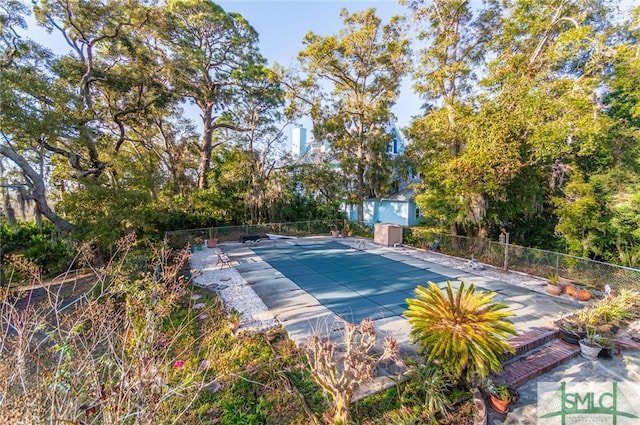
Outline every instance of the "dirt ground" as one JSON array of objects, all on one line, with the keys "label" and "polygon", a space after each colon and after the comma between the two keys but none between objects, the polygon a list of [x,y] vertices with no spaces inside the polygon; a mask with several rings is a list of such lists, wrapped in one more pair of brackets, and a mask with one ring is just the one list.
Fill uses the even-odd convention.
[{"label": "dirt ground", "polygon": [[42,284],[9,288],[9,297],[10,301],[18,310],[23,309],[28,305],[38,305],[56,300],[61,309],[71,304],[91,290],[97,281],[97,276],[93,273],[82,270],[77,270],[55,278],[44,281]]}]

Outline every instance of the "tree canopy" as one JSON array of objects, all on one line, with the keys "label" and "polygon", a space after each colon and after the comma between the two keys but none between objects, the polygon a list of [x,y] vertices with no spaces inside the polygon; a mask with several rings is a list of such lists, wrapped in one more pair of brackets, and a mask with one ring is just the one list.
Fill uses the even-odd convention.
[{"label": "tree canopy", "polygon": [[415,72],[415,89],[424,95],[426,112],[414,120],[408,130],[423,179],[418,192],[418,204],[426,215],[438,218],[454,232],[485,236],[508,230],[517,243],[551,248],[563,238],[572,254],[611,259],[621,253],[618,247],[635,245],[617,229],[616,199],[621,196],[628,200],[637,175],[637,133],[627,99],[632,99],[630,64],[620,59],[638,48],[630,21],[625,28],[612,20],[613,12],[606,1],[571,2],[563,0],[544,2],[515,1],[487,2],[484,8],[473,10],[466,1],[410,2],[410,6],[421,29],[420,35],[431,42],[419,54],[420,65]]},{"label": "tree canopy", "polygon": [[[207,0],[172,0],[161,6],[149,1],[85,1],[51,0],[32,3],[9,1],[0,4],[0,154],[4,200],[17,187],[55,227],[114,241],[129,229],[156,232],[167,227],[200,226],[338,216],[339,203],[360,203],[358,220],[363,220],[363,200],[391,195],[398,186],[399,165],[386,153],[394,120],[391,110],[408,75],[425,103],[405,132],[410,144],[401,166],[422,177],[414,189],[421,214],[454,232],[491,238],[506,230],[515,243],[568,251],[573,254],[637,265],[640,255],[638,203],[639,97],[638,30],[640,7],[624,18],[615,20],[611,3],[604,0],[486,1],[481,7],[464,0],[406,0],[408,15],[383,21],[373,9],[341,13],[342,28],[333,35],[306,34],[295,71],[268,65],[258,47],[258,33],[245,18]],[[328,152],[304,163],[285,154],[287,126],[302,115],[312,118],[314,140],[331,147]],[[28,38],[26,24],[29,13],[37,25],[64,42],[64,53],[56,53]],[[411,52],[410,35],[417,35]]]},{"label": "tree canopy", "polygon": [[368,197],[382,195],[381,190],[386,180],[393,174],[386,153],[386,147],[391,140],[387,126],[394,120],[390,108],[396,101],[399,94],[401,78],[405,75],[409,62],[408,41],[402,19],[394,17],[385,25],[372,9],[351,14],[344,8],[341,13],[344,27],[337,35],[323,37],[310,32],[303,41],[305,48],[298,55],[304,75],[301,85],[307,89],[311,105],[310,113],[313,121],[315,137],[329,142],[343,173],[352,177],[355,186],[351,192],[354,201],[360,205],[358,220],[363,221],[363,200]]}]

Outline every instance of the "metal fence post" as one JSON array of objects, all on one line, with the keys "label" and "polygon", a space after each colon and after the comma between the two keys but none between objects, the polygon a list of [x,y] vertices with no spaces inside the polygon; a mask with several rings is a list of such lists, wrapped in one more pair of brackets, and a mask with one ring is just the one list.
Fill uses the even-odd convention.
[{"label": "metal fence post", "polygon": [[505,231],[505,247],[504,260],[503,269],[504,271],[508,271],[508,266],[509,256],[508,252],[509,248],[509,233]]}]

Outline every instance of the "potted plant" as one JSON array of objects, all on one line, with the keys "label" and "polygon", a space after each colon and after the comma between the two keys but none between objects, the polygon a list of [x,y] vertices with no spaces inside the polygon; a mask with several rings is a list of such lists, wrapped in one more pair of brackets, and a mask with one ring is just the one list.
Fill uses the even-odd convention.
[{"label": "potted plant", "polygon": [[204,241],[201,237],[195,237],[194,240],[194,245],[198,248],[196,249],[201,250],[203,249],[203,245]]},{"label": "potted plant", "polygon": [[596,337],[596,329],[592,327],[587,329],[587,336],[579,340],[581,355],[585,358],[589,360],[596,360],[598,356],[600,351],[602,350],[602,346],[597,342]]},{"label": "potted plant", "polygon": [[585,325],[574,317],[569,318],[565,318],[559,321],[558,324],[560,332],[560,336],[562,340],[570,344],[578,344],[581,339],[585,338],[587,334]]},{"label": "potted plant", "polygon": [[598,353],[598,357],[601,358],[605,358],[609,359],[613,357],[614,343],[613,339],[612,339],[608,337],[601,337],[598,341],[598,342],[602,347],[601,351]]},{"label": "potted plant", "polygon": [[562,288],[559,284],[559,278],[557,274],[553,274],[548,277],[547,284],[546,292],[552,295],[560,295],[562,292]]},{"label": "potted plant", "polygon": [[591,298],[592,294],[591,293],[588,289],[582,288],[578,288],[576,291],[576,297],[577,297],[579,301],[587,301]]},{"label": "potted plant", "polygon": [[487,391],[490,397],[490,402],[493,409],[500,413],[506,413],[509,408],[509,404],[516,401],[516,397],[513,391],[503,384],[496,384],[490,383],[487,387]]},{"label": "potted plant", "polygon": [[344,237],[348,237],[352,235],[352,231],[351,226],[349,222],[347,222],[342,232],[343,236]]}]

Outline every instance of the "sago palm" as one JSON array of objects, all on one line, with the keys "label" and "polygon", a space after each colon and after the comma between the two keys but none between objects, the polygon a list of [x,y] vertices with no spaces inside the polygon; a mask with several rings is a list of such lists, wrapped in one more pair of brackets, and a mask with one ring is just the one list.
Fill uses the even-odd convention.
[{"label": "sago palm", "polygon": [[461,282],[456,292],[449,280],[446,290],[441,290],[435,283],[429,282],[427,287],[419,286],[415,289],[416,299],[406,299],[409,307],[405,313],[412,328],[411,333],[412,341],[418,344],[418,351],[426,354],[429,361],[439,363],[458,379],[464,374],[469,382],[476,377],[483,379],[487,377],[491,371],[498,372],[502,369],[501,357],[506,351],[513,352],[513,348],[505,339],[517,333],[512,324],[507,318],[513,315],[504,303],[493,303],[495,292],[476,292],[474,285]]}]

